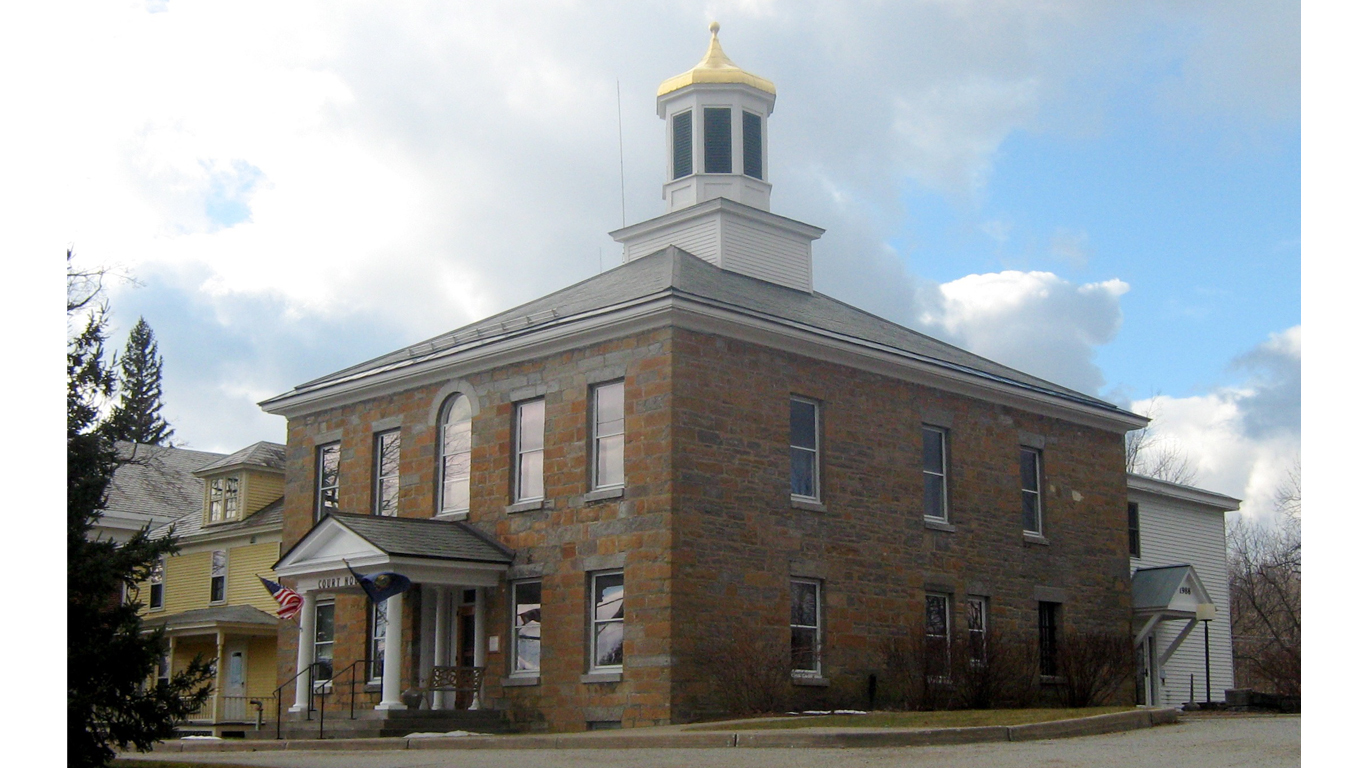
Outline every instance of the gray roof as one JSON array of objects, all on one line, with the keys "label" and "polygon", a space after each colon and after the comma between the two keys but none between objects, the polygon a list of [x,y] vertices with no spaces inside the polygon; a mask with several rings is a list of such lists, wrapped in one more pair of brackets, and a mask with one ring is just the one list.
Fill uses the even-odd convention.
[{"label": "gray roof", "polygon": [[192,626],[220,623],[243,624],[253,624],[272,627],[278,625],[280,619],[249,605],[231,605],[199,609],[168,615],[154,615],[143,617],[143,627],[151,629],[164,626],[168,630]]},{"label": "gray roof", "polygon": [[379,549],[392,556],[397,556],[498,563],[512,563],[514,552],[464,522],[337,513],[330,513],[332,518]]},{"label": "gray roof", "polygon": [[1133,611],[1164,609],[1170,604],[1177,590],[1184,580],[1188,572],[1193,570],[1192,565],[1174,565],[1162,567],[1140,569],[1135,571],[1132,577],[1132,607]]},{"label": "gray roof", "polygon": [[284,472],[285,466],[285,446],[271,442],[261,441],[240,450],[228,456],[200,468],[196,474],[202,476],[220,470],[239,467],[254,467]]},{"label": "gray roof", "polygon": [[152,531],[153,537],[165,536],[174,527],[177,538],[181,539],[203,533],[214,533],[241,532],[271,529],[283,529],[283,496],[242,520],[205,526],[202,502],[192,511]]},{"label": "gray roof", "polygon": [[901,326],[820,293],[806,293],[723,269],[672,246],[479,322],[303,384],[281,398],[313,391],[457,354],[486,343],[584,317],[608,308],[671,295],[718,305],[731,310],[786,322],[820,333],[883,345],[947,369],[1059,397],[1078,403],[1123,413],[1114,405],[996,363],[929,336]]},{"label": "gray roof", "polygon": [[154,526],[184,515],[192,509],[199,510],[203,503],[203,483],[192,474],[207,464],[223,458],[225,454],[124,442],[115,444],[120,463],[108,490],[106,512],[119,516],[139,516],[153,522]]}]

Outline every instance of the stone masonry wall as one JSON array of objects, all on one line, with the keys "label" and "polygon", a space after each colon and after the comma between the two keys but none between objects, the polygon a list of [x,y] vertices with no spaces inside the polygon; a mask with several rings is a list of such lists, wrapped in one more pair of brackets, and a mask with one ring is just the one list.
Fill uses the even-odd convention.
[{"label": "stone masonry wall", "polygon": [[[657,330],[464,377],[458,385],[477,399],[472,431],[471,523],[517,552],[511,579],[542,579],[542,670],[538,685],[505,687],[510,639],[508,584],[487,591],[487,635],[500,637],[499,652],[486,655],[485,701],[536,727],[581,731],[589,720],[620,721],[625,726],[665,723],[671,719],[669,656],[673,637],[670,595],[671,495],[670,331]],[[373,433],[401,424],[399,516],[430,518],[435,512],[437,415],[454,379],[290,419],[288,431],[283,552],[289,549],[312,527],[316,445],[341,440],[340,511],[366,514],[372,502]],[[588,398],[591,385],[618,380],[625,382],[625,489],[621,497],[588,501]],[[623,675],[621,682],[585,682],[588,573],[612,568],[624,569],[626,615]],[[520,512],[508,512],[514,404],[537,397],[545,398],[544,508]],[[337,668],[364,653],[365,600],[338,600]],[[293,674],[297,625],[281,629],[279,669],[282,680]],[[412,686],[416,645],[406,650],[403,688]],[[418,600],[405,601],[405,619],[416,621]],[[405,639],[416,640],[411,625]]]},{"label": "stone masonry wall", "polygon": [[[1130,597],[1127,567],[1124,453],[1120,435],[716,336],[675,331],[673,416],[675,495],[673,581],[675,680],[673,715],[676,722],[707,713],[715,665],[750,661],[712,658],[709,644],[740,627],[761,627],[781,643],[789,641],[789,579],[805,576],[823,581],[825,649],[822,668],[829,687],[792,687],[798,702],[846,705],[862,703],[867,677],[882,667],[881,648],[886,639],[921,627],[926,590],[951,593],[953,633],[965,632],[965,597],[988,596],[990,626],[1031,631],[1037,626],[1037,600],[1061,601],[1063,627],[1128,632]],[[789,398],[795,395],[819,401],[821,512],[794,507],[789,488]],[[922,422],[949,429],[949,531],[932,530],[923,520]],[[1045,545],[1023,538],[1019,446],[1043,439]]]}]

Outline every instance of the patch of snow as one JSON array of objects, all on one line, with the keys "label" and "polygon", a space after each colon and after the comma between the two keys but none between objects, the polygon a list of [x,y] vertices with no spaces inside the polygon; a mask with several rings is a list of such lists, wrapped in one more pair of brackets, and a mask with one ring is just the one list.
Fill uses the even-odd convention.
[{"label": "patch of snow", "polygon": [[408,734],[407,738],[428,738],[451,737],[460,737],[476,735],[471,732],[459,730],[442,733],[432,732],[421,732]]},{"label": "patch of snow", "polygon": [[223,741],[221,737],[206,735],[190,735],[181,737],[181,740],[206,740]]}]

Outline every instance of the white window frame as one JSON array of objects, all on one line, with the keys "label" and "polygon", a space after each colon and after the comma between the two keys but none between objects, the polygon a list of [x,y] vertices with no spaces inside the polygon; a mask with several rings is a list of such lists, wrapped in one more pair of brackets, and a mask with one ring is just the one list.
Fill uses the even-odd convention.
[{"label": "white window frame", "polygon": [[[367,630],[368,656],[371,662],[369,672],[371,681],[381,680],[384,660],[387,649],[387,600],[380,602],[369,601],[370,605]],[[383,623],[379,621],[381,614],[385,617]]]},{"label": "white window frame", "polygon": [[[540,602],[536,603],[538,617],[535,622],[519,623],[518,606],[523,604],[518,599],[519,590],[524,587],[536,586],[538,590],[544,590],[540,579],[512,582],[510,592],[511,600],[510,613],[511,621],[509,659],[511,668],[509,673],[511,677],[536,677],[540,675],[540,650],[542,643],[542,624],[540,620]],[[530,629],[535,626],[535,643],[537,647],[536,666],[523,668],[519,666],[522,657],[520,651],[524,635],[530,638]]]},{"label": "white window frame", "polygon": [[[942,674],[928,677],[933,682],[947,682],[951,681],[952,647],[952,596],[946,593],[934,592],[927,592],[925,607],[925,627],[926,659],[927,675],[929,664],[929,646],[932,638],[942,638],[943,646],[943,667]],[[933,601],[942,601],[943,607],[944,626],[942,635],[932,633],[929,621],[930,611],[930,606]]]},{"label": "white window frame", "polygon": [[[590,578],[589,627],[589,672],[620,672],[623,668],[623,664],[599,664],[599,647],[600,627],[606,627],[612,624],[620,624],[623,638],[622,654],[624,662],[624,572],[619,569],[592,573]],[[621,615],[602,619],[598,614],[600,595],[599,582],[612,577],[621,578],[622,594],[622,606],[619,612]]]},{"label": "white window frame", "polygon": [[[399,484],[402,446],[401,429],[392,429],[375,433],[373,437],[373,468],[372,472],[374,479],[372,515],[398,517]],[[385,474],[384,468],[384,444],[391,439],[395,442],[394,449],[399,453],[394,458],[392,473]],[[384,513],[386,480],[392,483],[392,508],[388,514]]]},{"label": "white window frame", "polygon": [[[592,390],[591,453],[591,489],[596,490],[624,487],[625,412],[624,379],[595,385]],[[601,456],[603,442],[613,438],[620,438],[621,447],[619,452],[620,466],[615,467],[621,480],[613,482],[604,482],[602,478]],[[601,418],[603,393],[616,393],[619,398],[619,408],[622,417],[614,432],[610,422],[605,425]]]},{"label": "white window frame", "polygon": [[[989,630],[989,598],[982,596],[967,596],[967,604],[966,623],[968,640],[967,647],[970,664],[981,665],[986,663],[987,649],[987,634]],[[980,626],[974,626],[974,616],[980,621]],[[974,644],[974,634],[978,638]]]},{"label": "white window frame", "polygon": [[156,611],[164,609],[164,582],[166,558],[161,556],[153,566],[149,575],[149,594],[148,611]]},{"label": "white window frame", "polygon": [[[543,397],[518,403],[516,407],[516,417],[514,423],[514,460],[513,464],[514,496],[514,503],[543,500],[545,493],[544,458],[545,440],[545,401]],[[542,428],[540,434],[539,444],[529,448],[524,444],[527,440],[523,433],[523,426],[528,408],[540,408]],[[539,478],[540,492],[533,495],[525,486],[523,475],[523,468],[532,455],[540,462]]]},{"label": "white window frame", "polygon": [[[821,404],[816,400],[792,395],[789,399],[789,456],[791,461],[789,479],[789,491],[795,478],[795,459],[792,452],[799,451],[811,454],[811,477],[812,495],[807,495],[791,492],[791,499],[813,503],[820,503],[821,493],[820,477],[821,473]],[[795,444],[791,428],[792,406],[795,402],[812,406],[812,422],[813,446],[799,446]]]},{"label": "white window frame", "polygon": [[[947,474],[949,462],[949,434],[947,429],[922,423],[922,475],[926,488],[924,493],[925,503],[923,514],[925,519],[945,523],[949,522],[949,487]],[[926,441],[932,435],[936,435],[939,442],[939,467],[930,467],[928,458],[929,453],[926,449]],[[939,489],[939,510],[931,510],[928,505],[929,486],[931,482],[938,483]]]},{"label": "white window frame", "polygon": [[[1033,489],[1028,488],[1027,478],[1024,473],[1024,467],[1021,466],[1022,505],[1022,526],[1026,533],[1042,536],[1044,511],[1042,488],[1043,464],[1042,450],[1027,446],[1020,446],[1020,461],[1022,466],[1026,455],[1033,456]],[[1034,501],[1034,527],[1030,527],[1023,516],[1028,508],[1028,501],[1032,497]]]},{"label": "white window frame", "polygon": [[[449,398],[442,409],[438,432],[438,483],[437,492],[438,498],[437,515],[466,515],[469,511],[472,486],[472,440],[473,406],[468,395],[457,393]],[[452,468],[460,466],[462,462],[451,463],[452,457],[464,457],[463,466],[466,491],[463,498],[451,501],[446,487],[452,480]],[[448,452],[449,432],[464,431],[468,437],[463,448]],[[462,416],[455,420],[451,419],[461,402],[465,403]],[[463,479],[457,476],[455,480]]]},{"label": "white window frame", "polygon": [[[336,630],[336,602],[330,601],[320,601],[315,604],[313,651],[312,657],[315,662],[320,661],[319,648],[325,646],[331,654],[335,652]],[[319,627],[318,616],[325,608],[332,610],[332,635],[328,640],[320,641],[317,636],[317,628]],[[316,687],[330,682],[331,676],[325,679],[319,678],[314,680]],[[335,655],[329,655],[328,660],[333,667],[332,673],[335,674]]]},{"label": "white window frame", "polygon": [[[822,676],[823,660],[823,581],[816,579],[793,578],[790,582],[789,623],[791,634],[801,631],[814,633],[813,652],[813,668],[799,668],[794,665],[791,670],[791,676],[796,677],[818,678]],[[792,613],[793,601],[798,597],[794,588],[799,585],[814,587],[815,605],[815,624],[803,624],[793,620]],[[790,651],[795,650],[795,644],[790,642]]]},{"label": "white window frame", "polygon": [[[315,451],[315,504],[314,515],[315,521],[321,519],[324,513],[331,511],[340,511],[339,495],[340,487],[340,441],[335,441],[318,445]],[[324,485],[326,456],[335,451],[336,465],[335,483],[331,485]],[[328,491],[331,491],[331,504],[327,503]]]},{"label": "white window frame", "polygon": [[[222,604],[228,600],[226,595],[228,568],[228,550],[213,550],[210,554],[210,604]],[[215,599],[214,595],[216,585],[221,586],[221,596]]]}]

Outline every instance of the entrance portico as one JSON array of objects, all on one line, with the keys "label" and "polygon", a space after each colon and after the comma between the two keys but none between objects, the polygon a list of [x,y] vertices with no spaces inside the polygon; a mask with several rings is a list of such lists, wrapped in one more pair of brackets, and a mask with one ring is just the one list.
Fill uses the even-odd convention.
[{"label": "entrance portico", "polygon": [[[420,688],[436,667],[459,666],[483,667],[486,644],[485,621],[486,590],[497,586],[512,561],[513,553],[462,522],[332,513],[322,519],[275,564],[276,575],[298,581],[294,588],[303,598],[295,671],[318,662],[317,652],[322,649],[330,662],[334,639],[330,627],[317,626],[319,600],[331,595],[362,592],[349,568],[363,575],[394,571],[412,580],[412,588],[385,601],[385,632],[380,641],[368,636],[365,649],[340,648],[340,658],[367,659],[382,664],[380,700],[375,709],[383,711],[408,709],[403,700],[405,667],[402,657],[407,627],[420,628],[417,679],[409,679],[406,688]],[[295,701],[289,712],[305,712],[310,705],[307,683],[295,685]],[[444,694],[434,694],[429,706],[440,709],[455,705],[452,698]],[[416,609],[422,613],[417,620],[404,618]],[[468,708],[479,707],[477,690]],[[328,630],[325,643],[319,631]],[[335,620],[329,613],[323,621]]]}]

